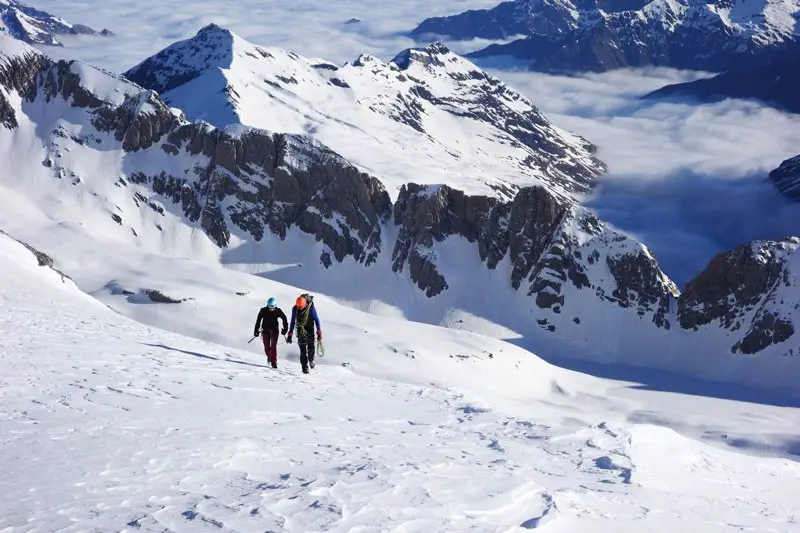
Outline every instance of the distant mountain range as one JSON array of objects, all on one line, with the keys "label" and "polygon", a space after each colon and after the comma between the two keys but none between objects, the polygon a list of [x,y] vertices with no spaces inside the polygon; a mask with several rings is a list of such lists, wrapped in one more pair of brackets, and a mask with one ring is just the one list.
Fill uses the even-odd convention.
[{"label": "distant mountain range", "polygon": [[703,102],[715,102],[728,98],[755,99],[793,113],[800,113],[800,58],[773,62],[765,65],[722,73],[712,78],[666,86],[645,96],[649,99],[666,98],[687,98]]},{"label": "distant mountain range", "polygon": [[443,36],[455,39],[504,39],[522,37],[507,44],[495,44],[468,55],[477,59],[501,56],[513,58],[533,70],[552,72],[604,71],[622,67],[661,66],[717,72],[760,65],[767,62],[800,56],[800,42],[797,31],[800,0],[632,0],[621,2],[590,0],[516,0],[503,3],[491,9],[469,11],[452,16],[427,19],[411,31],[411,35],[420,40]]},{"label": "distant mountain range", "polygon": [[16,0],[0,0],[0,34],[5,34],[30,44],[62,46],[58,39],[58,35],[94,35],[109,36],[114,34],[106,29],[99,31],[81,24],[74,24],[43,11],[29,6]]}]

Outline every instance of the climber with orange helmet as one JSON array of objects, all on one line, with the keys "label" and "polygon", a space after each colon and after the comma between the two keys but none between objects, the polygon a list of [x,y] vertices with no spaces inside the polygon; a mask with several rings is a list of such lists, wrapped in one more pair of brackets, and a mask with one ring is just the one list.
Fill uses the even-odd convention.
[{"label": "climber with orange helmet", "polygon": [[322,332],[318,315],[315,308],[312,295],[307,294],[303,294],[296,299],[295,305],[292,309],[289,331],[287,338],[287,342],[291,344],[294,331],[296,330],[298,345],[300,349],[302,370],[305,374],[309,373],[309,367],[313,369],[315,365],[314,361],[315,353],[315,326],[317,339],[322,340]]}]

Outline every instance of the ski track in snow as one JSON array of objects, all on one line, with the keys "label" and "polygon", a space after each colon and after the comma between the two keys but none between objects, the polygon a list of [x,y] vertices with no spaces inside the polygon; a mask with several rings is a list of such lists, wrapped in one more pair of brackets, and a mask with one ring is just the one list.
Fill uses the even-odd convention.
[{"label": "ski track in snow", "polygon": [[[633,531],[674,531],[688,526],[701,531],[799,531],[800,519],[792,487],[800,475],[800,464],[783,459],[747,456],[697,443],[659,426],[588,422],[581,411],[554,405],[544,418],[541,404],[523,418],[487,408],[479,396],[450,389],[366,378],[323,359],[310,376],[303,376],[282,345],[279,370],[268,369],[260,356],[150,328],[116,315],[34,260],[21,246],[0,235],[6,260],[0,263],[0,301],[15,313],[0,313],[0,421],[2,444],[0,491],[0,531],[360,531],[524,531],[546,526],[554,530]],[[429,378],[447,381],[445,374]],[[350,351],[365,349],[351,343]]]}]

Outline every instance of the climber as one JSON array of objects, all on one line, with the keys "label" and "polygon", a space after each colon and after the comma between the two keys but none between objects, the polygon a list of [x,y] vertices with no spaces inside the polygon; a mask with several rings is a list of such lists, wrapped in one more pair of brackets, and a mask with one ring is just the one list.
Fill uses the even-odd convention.
[{"label": "climber", "polygon": [[314,361],[315,353],[314,334],[316,325],[316,333],[317,339],[321,341],[322,337],[322,333],[319,318],[314,305],[312,296],[308,294],[303,294],[297,298],[295,306],[292,309],[290,331],[287,340],[288,344],[292,342],[292,336],[296,327],[298,345],[300,349],[302,370],[305,374],[309,373],[309,367],[313,369],[315,365]]},{"label": "climber", "polygon": [[262,338],[266,355],[272,368],[277,368],[277,344],[279,336],[279,320],[284,324],[280,332],[281,335],[286,335],[288,330],[287,321],[287,317],[281,309],[277,307],[275,297],[269,297],[266,307],[260,309],[255,325],[254,333],[254,337],[258,336],[260,331]]}]

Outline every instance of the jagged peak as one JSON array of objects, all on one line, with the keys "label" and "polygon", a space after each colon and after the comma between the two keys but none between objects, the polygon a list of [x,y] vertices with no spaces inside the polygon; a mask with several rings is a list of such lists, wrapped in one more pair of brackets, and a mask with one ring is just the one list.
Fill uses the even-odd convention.
[{"label": "jagged peak", "polygon": [[229,38],[234,38],[238,37],[235,33],[228,29],[215,23],[210,23],[203,27],[196,33],[195,37],[206,37],[213,36]]},{"label": "jagged peak", "polygon": [[457,57],[446,45],[438,41],[421,48],[409,48],[399,53],[391,62],[391,63],[406,71],[413,63],[420,63],[424,65],[432,65],[443,66],[445,57],[450,56],[453,58]]},{"label": "jagged peak", "polygon": [[370,64],[384,64],[380,59],[373,55],[368,53],[362,53],[353,63],[354,66],[364,66]]},{"label": "jagged peak", "polygon": [[174,43],[125,72],[125,77],[143,86],[151,87],[161,94],[208,70],[219,68],[230,68],[237,49],[255,47],[228,29],[213,23],[202,28],[192,37]]},{"label": "jagged peak", "polygon": [[776,241],[770,240],[757,240],[752,242],[748,245],[753,255],[761,261],[766,262],[777,256],[782,256],[787,253],[792,254],[800,248],[800,237],[788,236]]}]

